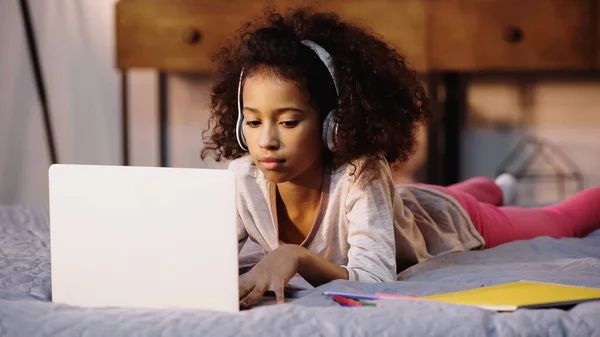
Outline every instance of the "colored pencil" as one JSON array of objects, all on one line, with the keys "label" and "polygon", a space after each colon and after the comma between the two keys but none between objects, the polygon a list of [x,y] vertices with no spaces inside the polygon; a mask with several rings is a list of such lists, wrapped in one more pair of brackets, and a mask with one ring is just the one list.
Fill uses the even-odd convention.
[{"label": "colored pencil", "polygon": [[360,300],[361,301],[357,301],[365,306],[375,307],[379,307],[381,306],[377,303],[366,301]]},{"label": "colored pencil", "polygon": [[341,296],[333,295],[335,296],[331,296],[334,301],[344,306],[364,306],[363,304]]}]

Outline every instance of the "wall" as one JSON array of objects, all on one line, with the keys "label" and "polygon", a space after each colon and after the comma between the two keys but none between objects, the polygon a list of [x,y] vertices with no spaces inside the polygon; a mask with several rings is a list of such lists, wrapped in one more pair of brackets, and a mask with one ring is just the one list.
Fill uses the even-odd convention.
[{"label": "wall", "polygon": [[[65,163],[98,164],[120,164],[121,153],[119,97],[120,88],[119,75],[114,66],[114,0],[81,1],[73,0],[30,0],[56,135],[60,162]],[[496,167],[524,131],[540,134],[558,144],[579,167],[584,175],[586,186],[600,186],[600,143],[594,140],[600,127],[600,81],[597,77],[539,76],[475,76],[469,91],[469,126],[463,137],[463,178],[478,175],[493,176]],[[44,136],[40,107],[35,88],[17,0],[1,0],[0,5],[0,204],[47,204],[47,170],[50,162]],[[208,118],[206,103],[209,81],[207,77],[174,74],[169,79],[171,123],[170,132],[170,155],[172,165],[182,167],[225,167],[226,163],[202,162],[199,158],[202,131]],[[131,118],[130,127],[132,165],[158,165],[157,90],[156,73],[152,71],[136,71],[131,73],[129,86]],[[501,128],[499,124],[518,128],[514,132]]]},{"label": "wall", "polygon": [[[81,1],[77,0],[29,0],[30,8],[46,85],[60,163],[117,165],[121,163],[120,102],[120,77],[114,66],[114,0]],[[0,5],[0,204],[47,204],[47,172],[50,162],[42,120],[42,114],[32,72],[18,0],[1,0]],[[173,93],[171,104],[173,122],[172,135],[172,164],[180,166],[222,167],[211,162],[201,163],[198,158],[200,140],[198,131],[208,116],[203,108],[205,88],[206,79],[189,79],[190,86],[175,77],[168,81]],[[131,139],[131,160],[134,165],[158,165],[156,81],[156,73],[152,71],[133,71],[130,77]]]},{"label": "wall", "polygon": [[[200,152],[203,146],[202,141],[202,133],[205,129],[209,118],[207,103],[210,84],[209,76],[178,74],[170,74],[167,81],[168,101],[168,155],[169,165],[176,167],[227,168],[227,162],[217,163],[208,157],[204,162],[200,158]],[[158,166],[159,162],[159,144],[157,83],[158,75],[155,71],[147,70],[142,71],[137,70],[130,73],[129,92],[130,126],[130,152],[132,165]]]},{"label": "wall", "polygon": [[[118,129],[118,78],[112,67],[112,31],[106,28],[114,26],[110,1],[97,1],[33,0],[29,2],[46,82],[60,160],[69,163],[98,163],[115,164],[118,160],[117,138],[112,131]],[[37,96],[26,42],[23,23],[17,0],[2,0],[0,4],[0,73],[0,185],[0,203],[24,203],[43,204],[47,202],[47,169],[50,162],[44,136],[39,100]]]}]

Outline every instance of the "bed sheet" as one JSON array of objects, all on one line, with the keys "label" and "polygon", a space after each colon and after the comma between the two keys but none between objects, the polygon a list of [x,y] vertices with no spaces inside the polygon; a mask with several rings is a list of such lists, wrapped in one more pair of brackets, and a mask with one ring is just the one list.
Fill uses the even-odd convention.
[{"label": "bed sheet", "polygon": [[[600,230],[585,238],[556,240],[543,237],[532,240],[509,243],[490,250],[448,254],[414,266],[400,274],[398,282],[369,284],[347,281],[335,281],[318,288],[304,291],[299,298],[282,305],[266,305],[236,314],[227,314],[196,310],[161,310],[126,308],[84,308],[61,305],[51,302],[48,218],[48,209],[22,206],[0,206],[0,336],[164,336],[185,336],[189,335],[216,336],[243,336],[247,335],[276,336],[336,336],[340,335],[377,336],[600,336],[600,302],[583,303],[568,311],[552,309],[544,310],[522,310],[512,313],[497,313],[473,307],[428,302],[394,301],[381,308],[341,308],[321,294],[326,290],[372,292],[385,292],[418,296],[514,281],[523,279],[600,287]],[[242,255],[242,264],[250,264],[262,255],[262,250],[248,246]]]}]

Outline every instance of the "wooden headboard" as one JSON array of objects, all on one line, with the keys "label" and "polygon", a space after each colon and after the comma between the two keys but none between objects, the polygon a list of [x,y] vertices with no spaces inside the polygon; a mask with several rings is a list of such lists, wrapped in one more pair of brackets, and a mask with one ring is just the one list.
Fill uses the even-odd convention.
[{"label": "wooden headboard", "polygon": [[[307,5],[319,10],[336,12],[344,19],[369,28],[408,57],[409,63],[419,72],[427,75],[428,91],[436,117],[428,126],[427,182],[445,185],[457,182],[460,176],[460,132],[466,104],[466,88],[463,73],[498,71],[522,72],[553,71],[598,72],[600,68],[600,0],[261,0],[120,0],[116,6],[116,65],[122,72],[123,120],[123,163],[128,164],[127,103],[127,70],[135,68],[152,68],[159,71],[159,100],[161,165],[168,165],[167,142],[167,126],[168,122],[166,74],[170,72],[209,73],[215,70],[210,58],[220,47],[243,23],[259,15],[264,5],[274,5],[281,9]],[[444,86],[444,102],[438,102],[438,88]]]},{"label": "wooden headboard", "polygon": [[120,0],[116,7],[116,62],[118,68],[154,68],[163,71],[190,72],[212,72],[211,55],[240,27],[241,23],[258,16],[264,4],[275,5],[281,9],[303,5],[311,5],[318,10],[335,11],[343,18],[370,28],[407,55],[412,65],[420,72],[436,71],[535,70],[600,70],[600,17],[598,13],[599,0],[339,0],[308,1],[300,0],[220,0]]}]

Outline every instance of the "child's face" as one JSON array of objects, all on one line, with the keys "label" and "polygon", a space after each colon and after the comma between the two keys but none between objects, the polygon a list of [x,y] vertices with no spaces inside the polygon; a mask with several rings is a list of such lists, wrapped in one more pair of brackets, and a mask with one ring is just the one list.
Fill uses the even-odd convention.
[{"label": "child's face", "polygon": [[244,132],[250,154],[254,162],[257,166],[269,180],[278,183],[289,181],[295,181],[299,183],[314,181],[315,175],[321,172],[323,148],[320,134],[321,130],[319,114],[310,103],[309,95],[294,82],[286,80],[265,72],[260,72],[246,78],[243,88],[243,112],[245,121]]}]

